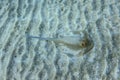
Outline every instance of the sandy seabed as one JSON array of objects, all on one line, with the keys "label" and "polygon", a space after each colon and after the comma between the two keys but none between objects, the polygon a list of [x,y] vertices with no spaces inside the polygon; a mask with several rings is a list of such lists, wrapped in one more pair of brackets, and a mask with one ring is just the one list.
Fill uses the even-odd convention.
[{"label": "sandy seabed", "polygon": [[[0,80],[120,80],[120,23],[120,0],[0,0]],[[69,49],[63,45],[57,45],[52,41],[48,41],[32,38],[25,37],[27,35],[38,36],[48,38],[57,38],[61,36],[74,36],[73,31],[77,30],[81,32],[79,33],[83,33],[82,31],[86,30],[88,35],[90,35],[93,42],[94,46],[90,51],[85,54],[77,56],[73,55],[79,52]],[[79,50],[82,51],[82,49]]]}]

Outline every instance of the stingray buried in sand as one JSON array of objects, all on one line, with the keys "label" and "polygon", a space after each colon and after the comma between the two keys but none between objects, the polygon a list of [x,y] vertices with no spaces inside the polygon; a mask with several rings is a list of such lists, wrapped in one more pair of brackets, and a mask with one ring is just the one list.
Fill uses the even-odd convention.
[{"label": "stingray buried in sand", "polygon": [[30,36],[30,35],[26,37],[32,38],[36,38],[40,40],[45,40],[52,41],[57,44],[62,44],[69,48],[73,50],[80,50],[82,49],[85,50],[81,53],[81,51],[79,54],[84,54],[90,51],[94,46],[94,44],[91,37],[85,32],[84,31],[83,36],[79,35],[71,36],[65,36],[61,38],[43,38],[34,36]]}]

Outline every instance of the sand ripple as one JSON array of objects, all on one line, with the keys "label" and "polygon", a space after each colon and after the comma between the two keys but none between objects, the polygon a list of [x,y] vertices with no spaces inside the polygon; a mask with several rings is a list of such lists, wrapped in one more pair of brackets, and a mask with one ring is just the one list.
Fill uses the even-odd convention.
[{"label": "sand ripple", "polygon": [[[0,0],[0,80],[120,80],[120,75],[119,77],[120,71],[120,0]],[[57,45],[50,41],[41,41],[37,39],[32,39],[26,38],[25,34],[33,35],[37,36],[46,37],[56,37],[68,35],[73,35],[71,31],[77,30],[81,30],[85,29],[86,28],[88,32],[91,36],[93,40],[94,44],[94,48],[86,54],[79,56],[70,56],[67,54],[76,54],[77,52],[71,50],[66,48],[65,46],[61,46]]]}]

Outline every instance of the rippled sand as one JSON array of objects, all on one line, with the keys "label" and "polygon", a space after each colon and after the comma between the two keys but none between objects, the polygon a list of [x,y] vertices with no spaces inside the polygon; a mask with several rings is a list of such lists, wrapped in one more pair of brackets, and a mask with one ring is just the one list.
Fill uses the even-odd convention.
[{"label": "rippled sand", "polygon": [[[0,0],[0,80],[120,80],[120,23],[120,0]],[[91,37],[94,43],[94,47],[90,51],[85,54],[77,56],[75,55],[79,52],[71,49],[70,49],[63,45],[58,45],[51,41],[42,41],[38,39],[28,38],[27,39],[26,35],[38,36],[48,38],[56,38],[62,36],[72,36],[76,35],[71,32],[76,30],[80,31],[82,34],[85,29]],[[82,52],[82,49],[79,50]]]}]

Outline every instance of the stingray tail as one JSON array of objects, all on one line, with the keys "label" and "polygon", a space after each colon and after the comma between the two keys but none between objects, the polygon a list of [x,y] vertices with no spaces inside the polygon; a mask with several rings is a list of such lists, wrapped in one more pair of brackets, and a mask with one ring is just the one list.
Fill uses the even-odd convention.
[{"label": "stingray tail", "polygon": [[41,40],[46,40],[55,41],[59,39],[55,38],[45,38],[36,36],[32,36],[28,34],[26,34],[26,37],[29,38],[35,38]]},{"label": "stingray tail", "polygon": [[31,38],[35,38],[41,40],[49,40],[53,41],[57,39],[55,38],[45,38],[34,36],[28,36]]}]

